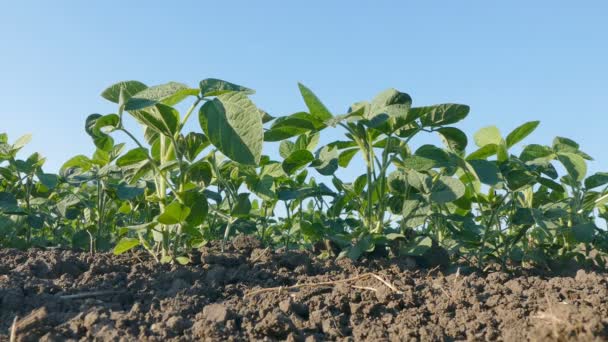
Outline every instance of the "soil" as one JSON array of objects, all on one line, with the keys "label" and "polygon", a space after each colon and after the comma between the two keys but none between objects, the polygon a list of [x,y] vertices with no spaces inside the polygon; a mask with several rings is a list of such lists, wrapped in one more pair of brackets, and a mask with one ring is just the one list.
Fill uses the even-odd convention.
[{"label": "soil", "polygon": [[[582,270],[559,275],[520,272],[515,274],[497,272],[483,273],[470,271],[418,268],[412,259],[373,259],[356,262],[348,260],[320,259],[307,252],[275,251],[263,248],[258,241],[248,237],[236,237],[222,255],[216,243],[203,248],[194,255],[190,266],[159,265],[142,252],[119,256],[59,250],[0,250],[0,341],[8,341],[12,326],[18,341],[110,340],[115,341],[176,341],[207,340],[211,341],[274,340],[303,341],[457,341],[461,340],[546,341],[608,341],[608,274]],[[275,287],[283,288],[263,291]]]}]

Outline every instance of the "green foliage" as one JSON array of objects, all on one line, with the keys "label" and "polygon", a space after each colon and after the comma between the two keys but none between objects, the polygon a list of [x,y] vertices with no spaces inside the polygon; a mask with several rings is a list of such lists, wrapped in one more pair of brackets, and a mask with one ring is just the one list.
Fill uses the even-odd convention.
[{"label": "green foliage", "polygon": [[[456,103],[413,108],[410,95],[395,89],[387,89],[368,101],[353,103],[345,114],[335,116],[309,88],[298,84],[306,109],[277,119],[257,107],[249,97],[254,90],[222,80],[207,78],[194,88],[176,81],[150,87],[138,81],[119,82],[102,91],[102,97],[117,105],[115,113],[89,115],[85,120],[85,131],[91,138],[94,151],[90,156],[76,155],[64,163],[57,175],[43,171],[45,159],[37,153],[21,159],[18,153],[32,139],[28,134],[10,144],[7,134],[0,134],[0,245],[20,248],[56,246],[122,254],[137,248],[146,249],[158,262],[189,263],[191,250],[213,240],[227,241],[234,234],[255,234],[265,245],[290,248],[314,248],[327,257],[349,257],[355,259],[368,255],[409,255],[425,265],[442,265],[447,257],[454,261],[466,262],[481,268],[492,262],[506,267],[528,264],[545,267],[571,260],[604,263],[608,252],[608,233],[596,225],[601,220],[608,220],[608,173],[600,172],[587,176],[590,158],[573,140],[558,136],[550,145],[528,144],[517,157],[510,150],[537,129],[539,121],[525,122],[504,137],[496,126],[483,127],[471,137],[476,149],[471,149],[467,135],[454,125],[468,116],[470,107]],[[353,158],[360,158],[366,167],[352,180],[340,180],[340,168],[350,167]],[[427,144],[413,148],[415,140],[424,133],[439,137],[439,146]],[[263,142],[277,142],[277,161],[263,154]],[[143,139],[127,129],[123,122],[133,119],[142,126]],[[183,132],[191,115],[198,111],[199,130]],[[173,106],[193,101],[183,114]],[[319,147],[321,134],[335,139]]]}]

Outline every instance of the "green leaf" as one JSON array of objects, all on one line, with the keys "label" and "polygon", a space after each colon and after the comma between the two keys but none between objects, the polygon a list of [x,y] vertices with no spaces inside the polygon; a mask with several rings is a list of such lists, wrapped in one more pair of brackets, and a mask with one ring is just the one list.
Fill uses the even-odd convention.
[{"label": "green leaf", "polygon": [[294,146],[294,150],[308,150],[312,152],[316,147],[318,143],[320,137],[320,133],[315,133],[311,134],[309,132],[308,134],[304,134],[298,137],[296,141]]},{"label": "green leaf", "polygon": [[274,177],[267,175],[263,175],[252,185],[251,189],[254,193],[264,200],[270,201],[276,198],[276,194],[274,190]]},{"label": "green leaf", "polygon": [[402,170],[396,170],[389,174],[387,178],[387,182],[389,189],[392,193],[399,194],[405,194],[407,189],[407,174]]},{"label": "green leaf", "polygon": [[279,149],[279,153],[281,157],[286,158],[292,153],[293,153],[295,149],[295,145],[292,141],[286,140],[285,140],[280,143]]},{"label": "green leaf", "polygon": [[123,167],[133,165],[148,159],[148,150],[142,147],[138,147],[131,150],[116,160],[116,166]]},{"label": "green leaf", "polygon": [[232,217],[245,217],[249,216],[252,207],[251,202],[249,198],[249,194],[245,193],[240,193],[242,194],[238,194],[237,202],[234,207],[231,213]]},{"label": "green leaf", "polygon": [[187,265],[191,263],[191,261],[188,257],[184,256],[180,256],[175,258],[175,260],[181,265]]},{"label": "green leaf", "polygon": [[432,187],[432,178],[426,174],[418,172],[415,170],[409,170],[407,173],[407,183],[409,184],[419,191],[425,193],[429,193]]},{"label": "green leaf", "polygon": [[565,152],[574,153],[579,150],[579,144],[572,140],[568,138],[562,137],[555,137],[553,141],[553,149],[558,152]]},{"label": "green leaf", "polygon": [[80,198],[74,194],[70,194],[66,196],[59,202],[58,202],[56,206],[58,210],[62,216],[68,218],[69,214],[69,213],[68,209],[73,206],[81,202]]},{"label": "green leaf", "polygon": [[548,188],[558,192],[560,193],[564,193],[566,191],[562,185],[550,179],[544,178],[542,177],[538,179],[538,182]]},{"label": "green leaf", "polygon": [[122,238],[115,247],[113,251],[114,255],[120,255],[140,245],[140,240],[137,238]]},{"label": "green leaf", "polygon": [[302,96],[311,115],[323,121],[330,120],[333,116],[325,106],[313,92],[308,88],[302,84],[298,83],[299,88]]},{"label": "green leaf", "polygon": [[188,96],[194,96],[198,95],[199,90],[190,88],[184,84],[173,82],[168,83],[151,87],[145,89],[132,96],[127,102],[125,106],[125,111],[133,111],[140,110],[159,104],[163,104],[167,106],[172,106],[180,102]]},{"label": "green leaf", "polygon": [[321,174],[327,176],[333,175],[338,168],[338,152],[337,148],[333,148],[329,146],[325,146],[317,151],[317,156],[315,161],[311,165]]},{"label": "green leaf", "polygon": [[272,161],[262,167],[262,169],[259,176],[263,176],[267,175],[276,178],[287,176],[282,168],[282,164],[278,162],[274,161]]},{"label": "green leaf", "polygon": [[419,117],[423,126],[429,126],[433,127],[453,124],[458,122],[465,118],[468,114],[470,109],[469,106],[460,104],[440,104],[440,105],[412,108],[410,115],[414,117]]},{"label": "green leaf", "polygon": [[198,183],[203,183],[208,186],[211,182],[213,176],[212,173],[212,166],[208,161],[204,160],[200,160],[190,165],[187,171],[187,180]]},{"label": "green leaf", "polygon": [[120,124],[120,117],[116,114],[109,114],[98,118],[95,121],[95,125],[94,127],[95,129],[105,133],[108,133],[117,129],[119,124]]},{"label": "green leaf", "polygon": [[572,227],[572,232],[574,237],[578,242],[585,243],[589,243],[593,242],[596,228],[595,224],[591,222],[580,224]]},{"label": "green leaf", "polygon": [[130,112],[136,119],[148,127],[157,132],[166,136],[171,137],[175,136],[180,127],[180,114],[175,108],[159,103],[144,110],[139,110]]},{"label": "green leaf", "polygon": [[148,87],[146,85],[138,81],[123,81],[110,86],[103,91],[101,95],[104,98],[110,101],[118,104],[120,100],[120,96],[121,88],[123,89],[123,93],[127,96],[126,100],[132,96],[142,91]]},{"label": "green leaf", "polygon": [[209,207],[208,202],[206,196],[202,193],[194,190],[184,193],[183,198],[185,205],[190,209],[190,213],[185,221],[190,225],[196,227],[201,225],[204,221],[208,214]]},{"label": "green leaf", "polygon": [[189,132],[181,141],[182,148],[184,153],[184,155],[188,161],[193,162],[197,157],[210,143],[208,138],[204,134],[195,132]]},{"label": "green leaf", "polygon": [[536,129],[541,121],[531,121],[523,124],[515,129],[510,133],[508,135],[506,139],[507,147],[509,148],[513,146],[524,139]]},{"label": "green leaf", "polygon": [[257,165],[260,161],[264,136],[262,120],[256,107],[242,92],[232,92],[218,95],[215,99],[207,102],[200,108],[199,119],[201,127],[213,145],[229,158],[239,163],[249,165]]},{"label": "green leaf", "polygon": [[13,194],[6,192],[0,192],[0,211],[7,213],[11,213],[19,210],[18,204],[17,200]]},{"label": "green leaf", "polygon": [[598,172],[594,174],[585,179],[585,188],[587,189],[591,189],[608,184],[608,173],[606,172]]},{"label": "green leaf", "polygon": [[272,128],[264,132],[263,139],[264,141],[271,142],[281,141],[287,139],[303,134],[307,132],[307,130],[301,128],[293,127],[281,127],[279,128]]},{"label": "green leaf", "polygon": [[78,168],[85,172],[89,170],[90,170],[93,165],[92,161],[87,157],[83,155],[78,155],[73,157],[63,164],[60,170],[61,170],[62,173],[66,170],[70,168]]},{"label": "green leaf", "polygon": [[498,150],[498,145],[494,144],[490,144],[484,146],[473,152],[466,157],[466,160],[474,160],[478,159],[482,160],[487,158],[496,154]]},{"label": "green leaf", "polygon": [[285,127],[289,127],[302,129],[306,131],[318,130],[325,126],[321,120],[314,116],[310,114],[303,112],[298,112],[285,117],[281,117],[275,120],[271,127],[273,129]]},{"label": "green leaf", "polygon": [[479,129],[476,134],[475,132],[474,139],[475,142],[478,147],[483,147],[487,145],[496,144],[494,145],[499,145],[502,140],[501,134],[498,128],[494,126],[489,126]]},{"label": "green leaf", "polygon": [[353,149],[348,149],[341,151],[338,158],[338,162],[339,166],[344,168],[348,167],[348,166],[355,155],[359,152],[359,148],[351,148]]},{"label": "green leaf", "polygon": [[117,197],[121,200],[131,200],[135,198],[144,194],[146,185],[145,182],[139,182],[134,185],[129,185],[123,182],[117,186]]},{"label": "green leaf", "polygon": [[567,171],[570,176],[576,181],[582,181],[585,177],[587,170],[587,166],[585,161],[582,157],[577,154],[561,152],[557,154],[557,159],[563,164]]},{"label": "green leaf", "polygon": [[407,124],[418,118],[417,116],[409,115],[409,111],[411,107],[412,99],[408,94],[400,92],[395,89],[387,89],[375,97],[371,103],[368,118],[373,118],[383,114],[390,116],[388,117],[398,118],[401,126]]},{"label": "green leaf", "polygon": [[430,196],[430,200],[437,203],[442,204],[448,203],[457,200],[465,194],[465,187],[463,183],[459,180],[455,178],[445,176],[441,176],[439,179],[434,182],[431,191]]},{"label": "green leaf", "polygon": [[169,225],[184,223],[189,215],[191,210],[177,201],[175,201],[166,206],[164,212],[159,215],[158,220],[159,223]]},{"label": "green leaf", "polygon": [[31,141],[32,137],[32,135],[31,134],[27,134],[22,136],[15,141],[13,145],[13,149],[18,150],[25,146],[26,145]]},{"label": "green leaf", "polygon": [[539,164],[541,165],[546,164],[555,158],[555,154],[551,148],[543,145],[532,144],[525,147],[520,155],[520,159],[525,162],[529,164]]},{"label": "green leaf", "polygon": [[200,91],[203,97],[216,96],[231,92],[243,92],[247,94],[252,94],[255,92],[251,89],[225,81],[218,79],[213,78],[209,78],[203,80],[199,82]]},{"label": "green leaf", "polygon": [[468,143],[468,139],[465,133],[459,129],[452,127],[441,127],[435,131],[441,136],[442,140],[446,147],[455,152],[464,151]]},{"label": "green leaf", "polygon": [[434,160],[415,155],[413,155],[404,159],[401,165],[404,168],[410,170],[422,171],[426,171],[436,167],[437,163]]},{"label": "green leaf", "polygon": [[97,148],[101,149],[105,151],[111,151],[114,145],[114,141],[113,138],[96,128],[96,124],[99,119],[103,118],[103,116],[99,114],[92,114],[87,117],[85,124],[85,130],[89,136],[91,136]]},{"label": "green leaf", "polygon": [[423,145],[412,155],[405,157],[399,165],[404,168],[420,171],[426,171],[434,168],[450,166],[451,162],[448,154],[443,150],[432,145]]},{"label": "green leaf", "polygon": [[481,183],[488,185],[493,186],[499,183],[501,178],[500,170],[494,161],[489,161],[479,159],[481,160],[471,160],[468,162],[478,176]]},{"label": "green leaf", "polygon": [[315,159],[313,155],[310,151],[306,150],[297,150],[291,154],[283,161],[282,165],[283,169],[288,175],[292,175],[298,170],[302,168],[307,165]]},{"label": "green leaf", "polygon": [[59,177],[54,174],[42,173],[37,175],[38,178],[42,184],[46,187],[51,190],[55,189],[59,182]]},{"label": "green leaf", "polygon": [[352,260],[357,260],[367,251],[374,248],[371,236],[366,235],[355,243],[354,245],[347,249],[345,255]]},{"label": "green leaf", "polygon": [[536,181],[536,176],[529,172],[524,170],[516,170],[518,169],[507,172],[504,176],[508,186],[512,191],[517,191],[529,186],[533,185]]},{"label": "green leaf", "polygon": [[405,246],[400,250],[400,254],[409,256],[413,256],[422,257],[428,250],[432,248],[432,239],[429,237],[419,236]]}]

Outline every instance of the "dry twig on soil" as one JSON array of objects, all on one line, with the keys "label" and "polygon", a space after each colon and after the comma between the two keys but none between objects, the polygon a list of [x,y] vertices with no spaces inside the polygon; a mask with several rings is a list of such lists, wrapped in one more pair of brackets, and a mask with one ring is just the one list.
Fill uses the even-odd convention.
[{"label": "dry twig on soil", "polygon": [[60,299],[68,300],[75,299],[79,299],[90,298],[99,296],[103,296],[117,294],[121,293],[122,291],[109,290],[107,291],[98,291],[81,293],[77,294],[67,295],[60,296]]},{"label": "dry twig on soil", "polygon": [[15,316],[11,328],[10,337],[9,341],[12,342],[16,342],[17,339],[16,338],[17,336],[16,329],[18,318],[18,316]]},{"label": "dry twig on soil", "polygon": [[16,317],[11,330],[11,342],[14,337],[16,339],[17,334],[23,331],[27,331],[32,329],[39,325],[41,325],[45,323],[49,316],[46,307],[41,307],[41,308],[34,310],[29,314],[23,318],[18,320]]},{"label": "dry twig on soil", "polygon": [[340,284],[346,283],[371,277],[376,279],[395,292],[401,294],[402,292],[393,285],[379,276],[373,273],[365,273],[365,274],[350,278],[346,279],[332,281],[328,281],[315,283],[310,283],[298,284],[290,286],[284,286],[269,288],[262,289],[254,291],[248,293],[243,297],[248,297],[257,295],[263,293],[277,291],[290,290],[297,289],[305,287],[313,287],[334,286]]}]

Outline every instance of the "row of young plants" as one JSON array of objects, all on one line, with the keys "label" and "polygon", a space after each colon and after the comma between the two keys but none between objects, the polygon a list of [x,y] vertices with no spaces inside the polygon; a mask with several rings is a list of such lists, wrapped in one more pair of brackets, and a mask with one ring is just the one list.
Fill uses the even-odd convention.
[{"label": "row of young plants", "polygon": [[[354,103],[344,115],[333,115],[312,91],[303,85],[298,85],[308,111],[275,118],[257,107],[249,97],[253,90],[217,79],[204,79],[197,89],[175,82],[149,87],[138,81],[119,82],[104,90],[101,96],[116,104],[116,113],[89,115],[84,126],[96,149],[92,156],[77,155],[64,164],[58,174],[43,172],[44,158],[36,153],[22,160],[18,153],[29,140],[28,135],[10,143],[6,134],[0,135],[0,247],[64,247],[123,253],[135,248],[144,248],[159,262],[188,263],[191,250],[211,240],[227,241],[234,234],[253,234],[270,247],[311,248],[326,256],[358,258],[365,254],[412,256],[423,262],[446,262],[443,257],[481,267],[487,264],[549,266],[560,261],[594,262],[604,266],[608,250],[608,233],[596,225],[601,220],[608,220],[608,172],[587,176],[587,161],[592,160],[574,141],[558,136],[549,146],[533,144],[521,146],[519,156],[510,151],[539,126],[539,121],[526,122],[504,137],[496,127],[486,127],[474,134],[472,144],[465,133],[453,126],[468,116],[470,107],[456,103],[412,108],[411,96],[393,89],[385,90],[370,101]],[[344,180],[335,175],[339,168],[348,168],[353,158],[363,158],[365,169],[356,179]],[[423,145],[413,151],[412,144],[422,134],[436,134],[442,139],[442,146]],[[273,160],[263,153],[263,142],[279,142],[280,160]],[[319,147],[320,135],[336,136],[340,131],[344,138]],[[126,129],[125,120],[134,120],[142,126],[143,134]],[[185,133],[184,128],[197,115],[201,130]],[[174,106],[189,101],[190,107],[182,114]]]}]

